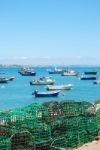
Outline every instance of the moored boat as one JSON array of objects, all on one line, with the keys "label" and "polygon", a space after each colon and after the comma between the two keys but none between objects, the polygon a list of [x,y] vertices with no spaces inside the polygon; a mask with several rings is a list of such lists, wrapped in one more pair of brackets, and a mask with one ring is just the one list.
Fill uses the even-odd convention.
[{"label": "moored boat", "polygon": [[97,71],[85,71],[84,74],[89,75],[96,75],[97,73]]},{"label": "moored boat", "polygon": [[84,72],[80,78],[82,80],[97,80],[98,76],[95,74],[90,74],[92,73],[88,74],[84,74],[87,72]]},{"label": "moored boat", "polygon": [[36,90],[37,91],[33,91],[35,92],[31,94],[36,96],[34,97],[57,97],[58,96],[60,91],[50,91],[46,92],[48,91],[44,92],[40,92]]},{"label": "moored boat", "polygon": [[48,70],[49,74],[62,74],[64,70],[63,69],[59,69],[55,67],[54,70]]},{"label": "moored boat", "polygon": [[33,71],[30,69],[22,68],[17,72],[19,73],[23,76],[35,76],[36,74],[37,73]]},{"label": "moored boat", "polygon": [[97,78],[97,76],[83,76],[79,79],[84,80],[96,80]]},{"label": "moored boat", "polygon": [[49,77],[44,77],[37,80],[34,80],[30,82],[30,85],[53,85],[55,81],[51,78]]},{"label": "moored boat", "polygon": [[67,70],[69,71],[64,71],[62,74],[62,76],[77,76],[78,74],[79,73],[73,70]]},{"label": "moored boat", "polygon": [[70,90],[72,88],[72,84],[67,84],[65,85],[47,85],[46,89],[49,90]]}]

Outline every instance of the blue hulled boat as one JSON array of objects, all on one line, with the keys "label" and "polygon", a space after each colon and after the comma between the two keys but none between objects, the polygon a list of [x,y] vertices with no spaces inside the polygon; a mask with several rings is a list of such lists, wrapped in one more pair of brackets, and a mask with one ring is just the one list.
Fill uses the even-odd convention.
[{"label": "blue hulled boat", "polygon": [[83,80],[97,80],[98,76],[96,71],[85,71],[82,75],[80,79]]},{"label": "blue hulled boat", "polygon": [[96,80],[98,78],[96,77],[90,76],[92,77],[82,77],[79,79],[84,80]]},{"label": "blue hulled boat", "polygon": [[17,72],[19,73],[23,76],[35,76],[36,74],[37,73],[33,71],[30,69],[22,68]]},{"label": "blue hulled boat", "polygon": [[54,91],[44,92],[40,92],[36,90],[37,91],[33,91],[35,92],[31,94],[34,95],[35,93],[35,97],[57,97],[58,96],[60,91]]}]

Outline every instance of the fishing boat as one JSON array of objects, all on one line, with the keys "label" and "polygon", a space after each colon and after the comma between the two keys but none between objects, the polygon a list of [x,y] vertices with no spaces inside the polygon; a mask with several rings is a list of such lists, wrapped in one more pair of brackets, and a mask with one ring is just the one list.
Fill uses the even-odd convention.
[{"label": "fishing boat", "polygon": [[68,90],[72,89],[72,84],[67,84],[65,85],[47,85],[46,89],[49,90]]},{"label": "fishing boat", "polygon": [[36,72],[35,72],[28,68],[29,69],[23,68],[22,68],[17,72],[19,73],[23,76],[35,76],[36,74]]},{"label": "fishing boat", "polygon": [[50,77],[44,77],[37,80],[34,80],[30,82],[30,85],[53,85],[55,81]]},{"label": "fishing boat", "polygon": [[0,78],[0,83],[7,83],[8,81],[8,79],[6,78]]},{"label": "fishing boat", "polygon": [[48,70],[49,74],[62,74],[64,70],[63,69],[59,69],[55,67],[54,70]]},{"label": "fishing boat", "polygon": [[89,75],[96,75],[97,73],[97,71],[85,71],[84,74]]},{"label": "fishing boat", "polygon": [[97,76],[88,76],[82,75],[80,79],[83,80],[97,80]]},{"label": "fishing boat", "polygon": [[36,90],[37,91],[35,91],[31,94],[36,96],[34,97],[57,97],[58,96],[60,91],[52,91],[40,92]]},{"label": "fishing boat", "polygon": [[68,71],[64,71],[62,74],[62,76],[77,76],[78,74],[79,73],[73,70],[66,70]]},{"label": "fishing boat", "polygon": [[94,84],[100,84],[100,80],[96,79],[98,80],[93,81]]}]

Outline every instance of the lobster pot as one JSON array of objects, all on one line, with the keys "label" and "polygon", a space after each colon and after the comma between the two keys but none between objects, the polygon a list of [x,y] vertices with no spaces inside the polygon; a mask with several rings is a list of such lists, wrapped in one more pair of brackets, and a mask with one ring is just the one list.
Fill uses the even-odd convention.
[{"label": "lobster pot", "polygon": [[87,131],[86,130],[81,130],[83,131],[79,131],[78,134],[78,144],[77,142],[78,146],[78,147],[84,144],[85,142],[86,144],[89,140],[88,138]]},{"label": "lobster pot", "polygon": [[48,122],[49,121],[51,121],[57,119],[63,115],[63,111],[60,104],[58,103],[60,102],[54,102],[50,101],[52,102],[47,102],[43,104],[47,109],[48,111],[48,116],[47,120],[49,118]]},{"label": "lobster pot", "polygon": [[55,139],[54,139],[51,144],[51,149],[54,150],[66,150],[67,148],[67,142],[66,137],[60,137]]},{"label": "lobster pot", "polygon": [[44,120],[46,120],[47,116],[47,111],[45,107],[41,104],[38,104],[34,103],[24,108],[23,110],[31,116],[27,118],[31,120],[33,120],[40,121],[40,122]]},{"label": "lobster pot", "polygon": [[38,142],[43,141],[47,141],[51,139],[51,129],[47,124],[43,123],[38,123],[37,125],[36,123],[33,129],[32,133],[35,139],[35,141],[40,141]]},{"label": "lobster pot", "polygon": [[19,109],[17,110],[13,110],[9,112],[8,117],[9,115],[9,120],[8,124],[11,128],[13,126],[21,128],[20,127],[24,125],[25,125],[25,120],[26,122],[27,117],[31,116],[30,115],[24,111],[23,111]]},{"label": "lobster pot", "polygon": [[4,112],[0,112],[0,131],[2,127],[6,127],[5,128],[7,127],[8,129],[9,125],[9,120],[10,122],[9,113],[11,111],[8,111]]},{"label": "lobster pot", "polygon": [[51,142],[49,141],[42,141],[40,142],[36,142],[36,149],[34,150],[51,150]]},{"label": "lobster pot", "polygon": [[79,125],[78,127],[78,117],[71,117],[66,119],[67,130],[74,130],[78,129]]},{"label": "lobster pot", "polygon": [[87,121],[86,117],[82,116],[80,116],[77,118],[78,124],[78,129],[81,130],[85,130],[86,128]]},{"label": "lobster pot", "polygon": [[5,138],[0,138],[0,150],[11,150],[11,143],[9,139]]},{"label": "lobster pot", "polygon": [[100,128],[100,115],[97,114],[97,120],[98,128]]},{"label": "lobster pot", "polygon": [[94,105],[88,102],[84,101],[80,102],[78,102],[79,111],[79,115],[86,116],[94,116],[96,113]]},{"label": "lobster pot", "polygon": [[99,107],[96,111],[96,114],[98,127],[100,130],[100,105],[99,103]]},{"label": "lobster pot", "polygon": [[78,105],[78,103],[73,101],[63,101],[61,102],[60,103],[61,107],[63,111],[63,115],[67,116],[68,117],[74,116],[78,116],[79,114],[78,108],[79,110]]},{"label": "lobster pot", "polygon": [[54,120],[51,124],[51,133],[54,138],[57,137],[62,136],[66,134],[66,130],[68,129],[66,122],[66,120],[61,118],[60,119]]},{"label": "lobster pot", "polygon": [[11,132],[10,128],[8,128],[4,126],[0,126],[0,138],[1,138],[5,137],[3,138],[11,136]]},{"label": "lobster pot", "polygon": [[67,147],[72,148],[78,147],[78,140],[79,142],[78,136],[78,132],[76,131],[67,131],[66,133],[67,143]]},{"label": "lobster pot", "polygon": [[22,132],[18,132],[12,135],[11,138],[11,150],[35,150],[34,139],[34,138],[30,132],[26,131]]},{"label": "lobster pot", "polygon": [[52,102],[47,102],[42,104],[38,104],[34,103],[25,107],[21,109],[10,110],[5,112],[0,112],[0,150],[53,150],[70,149],[74,149],[79,146],[90,141],[93,141],[100,131],[100,116],[99,109],[95,114],[95,110],[94,107],[91,103],[87,102],[64,101],[58,102],[54,102],[50,101]]},{"label": "lobster pot", "polygon": [[87,117],[86,120],[87,118],[86,130],[88,134],[89,140],[89,141],[93,141],[97,135],[98,133],[98,128],[97,123],[96,116],[92,117]]}]

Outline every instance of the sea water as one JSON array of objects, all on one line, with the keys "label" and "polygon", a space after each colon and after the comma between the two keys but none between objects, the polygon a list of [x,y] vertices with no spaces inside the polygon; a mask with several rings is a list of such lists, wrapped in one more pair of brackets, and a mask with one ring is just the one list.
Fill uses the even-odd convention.
[{"label": "sea water", "polygon": [[[14,108],[21,108],[34,102],[39,103],[51,101],[71,100],[80,101],[85,101],[92,102],[96,100],[100,100],[100,84],[97,85],[93,84],[93,81],[86,81],[80,80],[80,77],[84,71],[88,71],[95,70],[98,72],[98,76],[100,79],[100,67],[94,67],[96,68],[90,67],[77,67],[71,68],[79,72],[79,76],[75,77],[62,76],[59,74],[49,74],[47,70],[51,68],[49,67],[35,67],[34,70],[36,72],[36,76],[21,76],[18,72],[19,68],[0,68],[0,72],[4,72],[6,74],[0,74],[0,77],[15,77],[15,80],[9,82],[4,84],[0,84],[0,111],[4,110],[8,110]],[[37,98],[31,93],[35,91],[35,90],[42,91],[46,91],[46,86],[43,85],[39,86],[41,85],[35,86],[37,85],[31,85],[31,87],[29,82],[33,80],[34,79],[38,79],[44,76],[50,76],[55,80],[55,84],[59,84],[57,85],[64,84],[72,84],[73,86],[74,87],[70,90],[64,90],[60,91],[60,93],[58,97],[44,98]]]}]

